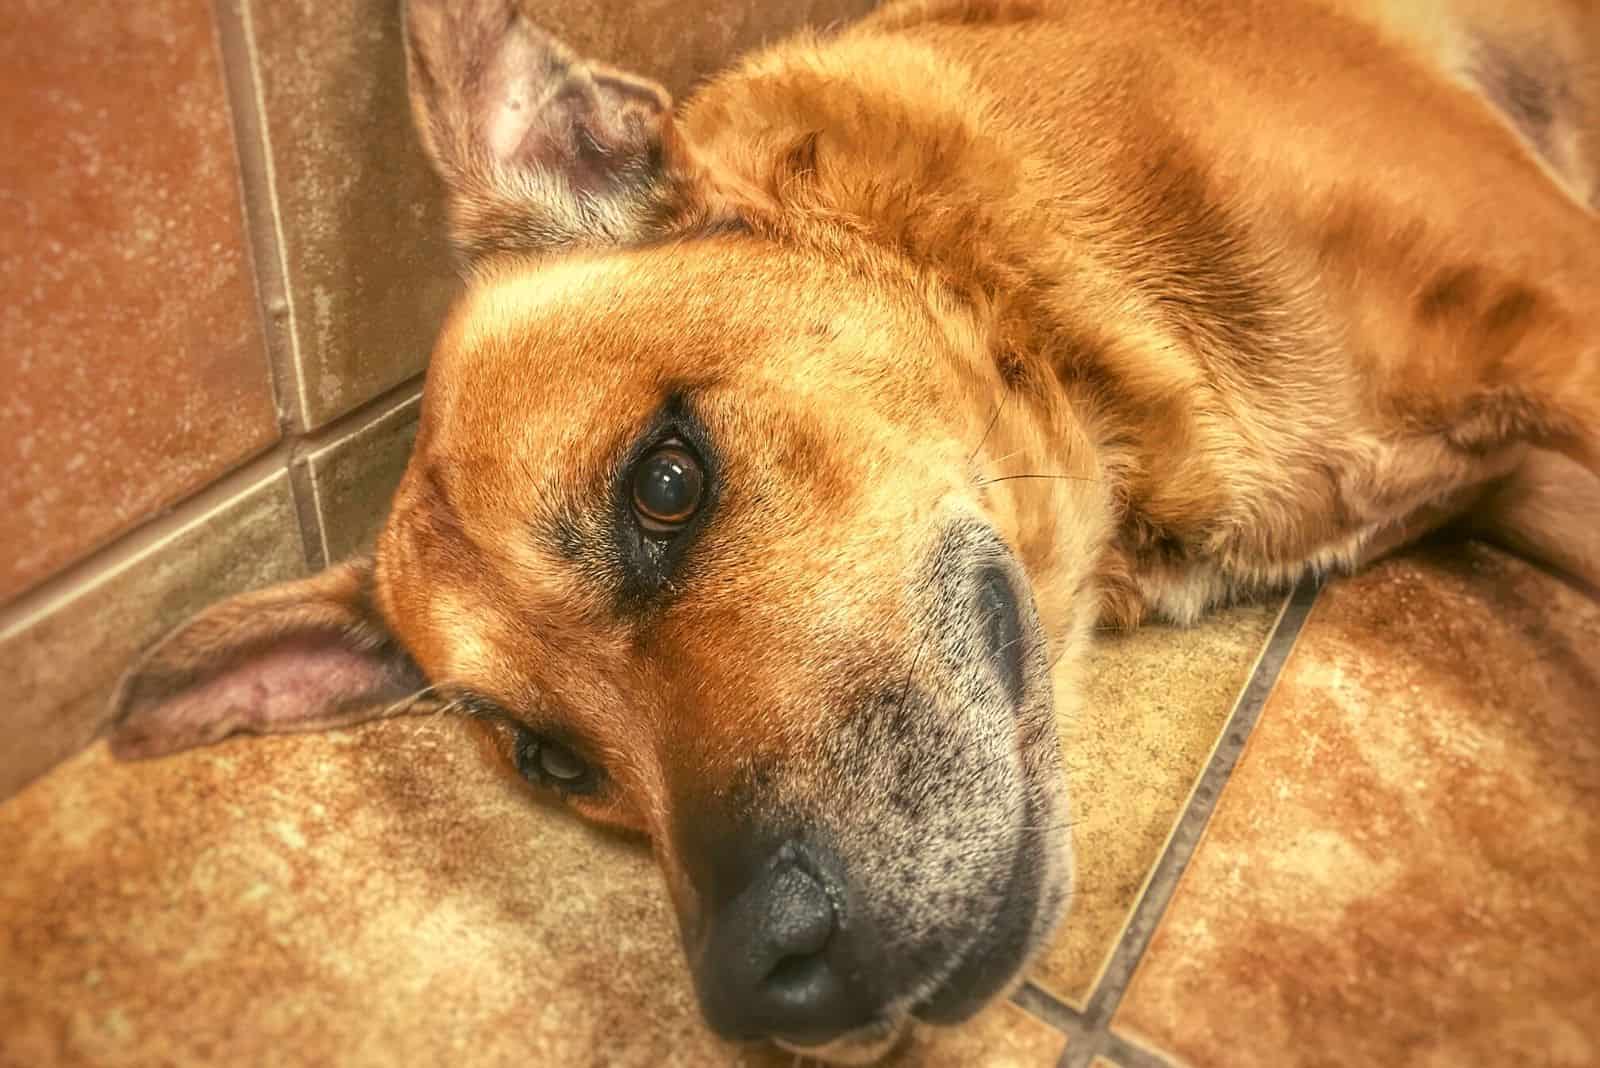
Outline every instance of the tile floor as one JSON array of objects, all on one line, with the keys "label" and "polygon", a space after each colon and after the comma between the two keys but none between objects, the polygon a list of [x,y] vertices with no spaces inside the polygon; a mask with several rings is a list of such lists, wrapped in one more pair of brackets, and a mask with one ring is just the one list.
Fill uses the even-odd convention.
[{"label": "tile floor", "polygon": [[[1600,1064],[1600,606],[1491,549],[1431,548],[1277,605],[1240,609],[1190,631],[1155,629],[1101,643],[1083,714],[1062,726],[1078,800],[1079,910],[1019,994],[958,1031],[920,1034],[894,1063],[915,1066],[1581,1065]],[[656,874],[645,850],[528,800],[462,723],[402,719],[345,732],[234,743],[167,761],[122,766],[94,746],[0,806],[0,1065],[285,1064],[791,1065],[794,1058],[718,1045],[700,1026]]]}]

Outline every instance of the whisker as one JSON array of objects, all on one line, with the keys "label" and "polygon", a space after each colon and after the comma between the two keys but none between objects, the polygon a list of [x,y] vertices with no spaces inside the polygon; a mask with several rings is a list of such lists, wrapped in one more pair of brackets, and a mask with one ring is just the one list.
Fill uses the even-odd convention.
[{"label": "whisker", "polygon": [[435,683],[425,686],[418,690],[399,699],[386,707],[380,714],[380,718],[398,714],[404,710],[409,710],[412,705],[436,691],[440,684]]},{"label": "whisker", "polygon": [[1006,402],[1012,393],[1008,390],[997,403],[995,410],[978,444],[974,449],[968,461],[969,465],[974,462],[997,423]]},{"label": "whisker", "polygon": [[992,466],[1001,464],[1012,458],[1023,454],[1026,450],[1022,448],[1018,448],[1011,452],[998,457],[989,458],[985,461]]},{"label": "whisker", "polygon": [[897,706],[897,714],[903,711],[905,701],[908,697],[911,684],[923,653],[933,634],[933,628],[928,626],[907,673],[906,679]]},{"label": "whisker", "polygon": [[1014,480],[1056,480],[1100,483],[1100,479],[1084,476],[1057,474],[1025,473],[999,476],[980,481],[978,485],[986,485]]},{"label": "whisker", "polygon": [[[924,625],[924,634],[908,670],[901,694],[897,703],[896,714],[903,712],[905,702],[909,696],[909,691],[917,668],[929,642],[934,635],[934,627],[925,620]],[[936,572],[942,569],[942,559],[936,567]],[[937,586],[938,577],[937,572],[933,580]]]},{"label": "whisker", "polygon": [[1018,644],[1024,639],[1020,636],[996,648],[991,655],[991,659],[996,658],[1010,648]]}]

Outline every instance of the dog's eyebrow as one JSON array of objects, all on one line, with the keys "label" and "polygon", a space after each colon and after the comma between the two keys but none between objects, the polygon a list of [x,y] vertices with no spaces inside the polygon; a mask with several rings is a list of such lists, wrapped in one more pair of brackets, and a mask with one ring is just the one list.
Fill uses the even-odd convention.
[{"label": "dog's eyebrow", "polygon": [[464,687],[440,685],[439,689],[444,693],[446,700],[440,711],[470,718],[486,720],[515,720],[510,712],[497,702],[479,693]]}]

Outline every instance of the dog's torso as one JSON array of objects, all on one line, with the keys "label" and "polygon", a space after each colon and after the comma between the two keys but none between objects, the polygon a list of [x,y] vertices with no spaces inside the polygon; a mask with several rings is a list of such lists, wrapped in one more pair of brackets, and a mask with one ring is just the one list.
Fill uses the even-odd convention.
[{"label": "dog's torso", "polygon": [[1188,621],[1212,604],[1317,570],[1349,566],[1456,513],[1482,485],[1517,468],[1527,442],[1561,439],[1573,414],[1545,403],[1596,361],[1600,266],[1600,141],[1594,139],[1593,10],[1576,4],[1515,18],[1458,5],[1173,2],[1157,0],[1051,3],[954,0],[891,6],[837,38],[761,55],[690,102],[684,123],[700,146],[753,187],[776,191],[786,211],[847,215],[902,252],[932,265],[958,297],[990,313],[1021,405],[1057,388],[1092,433],[1119,506],[1101,578],[1107,619],[1130,624],[1149,611]]}]

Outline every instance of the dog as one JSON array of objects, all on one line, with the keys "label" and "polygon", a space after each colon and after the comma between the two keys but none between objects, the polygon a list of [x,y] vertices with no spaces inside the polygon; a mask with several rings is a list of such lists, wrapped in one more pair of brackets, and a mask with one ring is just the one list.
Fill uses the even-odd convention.
[{"label": "dog", "polygon": [[373,555],[211,607],[162,642],[126,675],[114,701],[113,751],[145,758],[243,733],[318,729],[401,712],[462,712],[483,726],[508,764],[591,820],[646,835],[663,871],[706,1022],[729,1039],[769,1040],[837,1064],[873,1061],[915,1021],[955,1025],[1010,989],[1069,909],[1073,867],[1057,720],[1074,704],[1073,667],[1095,627],[1174,621],[1362,562],[1446,527],[1500,540],[1593,593],[1600,583],[1600,7],[1587,0],[1528,5],[1452,0],[914,0],[761,50],[704,86],[679,110],[653,82],[576,56],[506,0],[408,0],[404,13],[411,102],[422,143],[449,196],[452,238],[469,282],[436,342],[415,449]]}]

